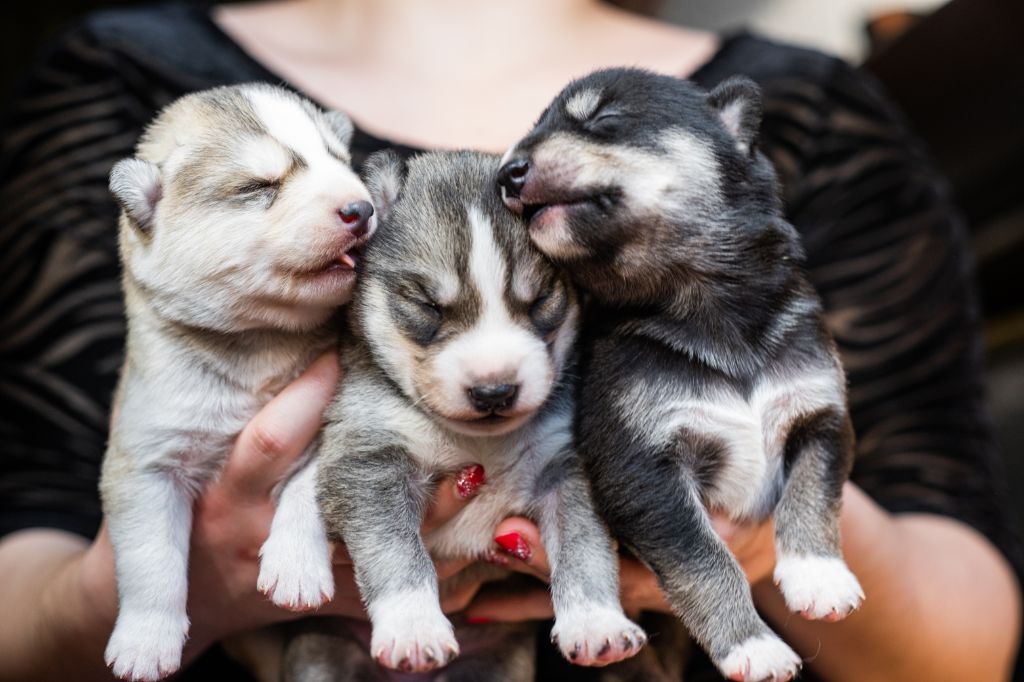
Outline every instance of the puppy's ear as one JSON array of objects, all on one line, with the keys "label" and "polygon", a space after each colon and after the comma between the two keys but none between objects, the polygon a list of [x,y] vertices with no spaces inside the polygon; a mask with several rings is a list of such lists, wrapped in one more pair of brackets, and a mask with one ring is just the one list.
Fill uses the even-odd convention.
[{"label": "puppy's ear", "polygon": [[345,147],[349,149],[354,129],[353,123],[345,113],[335,110],[329,110],[324,112],[325,119],[329,125],[331,129],[337,136]]},{"label": "puppy's ear", "polygon": [[116,163],[110,173],[109,188],[115,199],[135,226],[146,235],[153,229],[156,207],[162,196],[162,186],[160,172],[155,164],[136,158],[127,158]]},{"label": "puppy's ear", "polygon": [[381,221],[389,219],[395,203],[400,195],[406,178],[406,166],[404,160],[394,152],[389,150],[376,153],[370,156],[362,166],[362,175],[371,197],[375,210],[375,214]]},{"label": "puppy's ear", "polygon": [[727,79],[708,95],[708,103],[717,113],[721,122],[734,139],[738,150],[745,155],[752,153],[756,146],[762,115],[761,91],[758,85],[749,78],[738,76]]}]

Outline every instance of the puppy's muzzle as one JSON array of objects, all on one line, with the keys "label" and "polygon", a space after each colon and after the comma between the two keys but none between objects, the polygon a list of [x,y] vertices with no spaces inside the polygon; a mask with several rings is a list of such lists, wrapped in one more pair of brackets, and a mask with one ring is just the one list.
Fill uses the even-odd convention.
[{"label": "puppy's muzzle", "polygon": [[528,160],[524,158],[514,158],[499,168],[497,179],[499,185],[503,190],[506,199],[518,199],[524,187],[525,187],[530,170],[530,165]]},{"label": "puppy's muzzle", "polygon": [[371,203],[367,201],[358,201],[347,204],[344,208],[338,210],[338,214],[344,227],[349,230],[354,237],[359,238],[366,236],[369,230],[369,222],[371,217],[374,213],[374,209]]},{"label": "puppy's muzzle", "polygon": [[502,383],[504,384],[484,384],[472,386],[466,389],[470,402],[477,411],[487,414],[511,408],[517,398],[519,386],[515,384]]}]

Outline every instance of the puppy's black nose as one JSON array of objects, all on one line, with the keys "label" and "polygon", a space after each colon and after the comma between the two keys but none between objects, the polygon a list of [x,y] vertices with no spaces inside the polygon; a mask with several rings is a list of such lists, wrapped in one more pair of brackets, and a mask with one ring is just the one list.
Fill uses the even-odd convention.
[{"label": "puppy's black nose", "polygon": [[369,228],[369,219],[374,214],[374,209],[371,203],[367,201],[357,201],[348,204],[343,208],[338,210],[338,213],[344,226],[357,238],[365,236]]},{"label": "puppy's black nose", "polygon": [[479,412],[489,413],[511,407],[517,397],[518,389],[518,384],[487,384],[473,386],[467,389],[470,401]]},{"label": "puppy's black nose", "polygon": [[525,184],[530,168],[529,161],[520,157],[519,159],[514,159],[505,164],[498,172],[498,185],[505,189],[506,196],[510,198],[518,198]]}]

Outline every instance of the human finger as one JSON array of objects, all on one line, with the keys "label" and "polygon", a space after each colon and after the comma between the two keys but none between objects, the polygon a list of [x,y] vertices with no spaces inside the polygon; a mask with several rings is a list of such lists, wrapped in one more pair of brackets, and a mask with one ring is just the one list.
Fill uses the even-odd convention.
[{"label": "human finger", "polygon": [[546,620],[552,618],[554,614],[548,590],[539,586],[526,591],[504,592],[497,589],[484,589],[464,611],[468,623],[479,624],[496,621],[509,622],[516,622],[528,620]]},{"label": "human finger", "polygon": [[447,522],[452,518],[477,494],[479,490],[486,482],[486,473],[483,466],[478,464],[471,464],[464,467],[453,477],[446,478],[439,483],[425,515],[421,529],[422,534],[426,534]]},{"label": "human finger", "polygon": [[494,534],[496,554],[502,564],[513,570],[532,575],[546,582],[550,581],[550,565],[537,526],[524,517],[511,517],[501,522],[497,527]]},{"label": "human finger", "polygon": [[323,413],[334,394],[339,374],[337,354],[329,351],[317,359],[294,381],[265,406],[242,430],[224,468],[221,481],[234,492],[244,497],[265,497],[287,472],[294,461],[306,448],[316,435],[322,425]]},{"label": "human finger", "polygon": [[630,613],[636,613],[642,611],[656,611],[664,613],[673,613],[666,601],[655,576],[647,567],[632,557],[623,556],[620,561],[619,575],[620,585],[620,597],[624,610]]}]

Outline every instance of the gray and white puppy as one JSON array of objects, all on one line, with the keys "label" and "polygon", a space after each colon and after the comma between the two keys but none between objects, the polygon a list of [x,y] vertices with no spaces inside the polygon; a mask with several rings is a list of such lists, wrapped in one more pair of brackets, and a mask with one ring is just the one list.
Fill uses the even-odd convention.
[{"label": "gray and white puppy", "polygon": [[[286,90],[260,85],[243,85],[193,93],[170,104],[146,130],[133,157],[117,163],[111,173],[109,186],[121,206],[119,241],[128,329],[126,358],[115,399],[116,418],[103,465],[101,493],[116,562],[120,611],[104,657],[118,677],[151,681],[177,671],[189,623],[186,612],[188,554],[193,500],[218,473],[239,431],[272,397],[337,340],[331,321],[337,307],[347,301],[355,282],[355,257],[374,227],[368,192],[349,165],[350,122],[342,113],[324,112]],[[261,551],[260,587],[279,605],[297,608],[316,606],[334,593],[328,547],[314,501],[313,469],[305,466],[283,488],[270,536]]]},{"label": "gray and white puppy", "polygon": [[688,82],[639,70],[618,69],[598,72],[569,84],[542,115],[533,130],[506,154],[499,180],[507,206],[527,218],[532,241],[566,270],[595,301],[583,330],[592,337],[583,370],[577,445],[592,480],[595,499],[614,535],[654,571],[671,605],[726,678],[737,680],[785,680],[798,673],[800,658],[768,628],[755,611],[742,570],[712,528],[707,509],[716,510],[735,520],[761,520],[774,513],[777,560],[774,576],[790,609],[812,619],[839,620],[859,606],[864,594],[841,557],[838,520],[842,485],[851,467],[853,436],[846,406],[844,375],[817,296],[801,269],[802,251],[796,230],[783,219],[774,169],[757,147],[761,95],[754,82],[736,77],[707,94]]},{"label": "gray and white puppy", "polygon": [[[578,303],[570,282],[530,244],[523,222],[505,210],[493,186],[499,157],[467,152],[421,154],[405,163],[389,153],[370,157],[364,174],[380,219],[378,232],[367,248],[349,318],[352,336],[342,341],[342,363],[347,372],[328,415],[318,467],[317,496],[329,535],[346,543],[372,624],[371,655],[384,667],[406,671],[428,671],[445,665],[459,653],[459,644],[439,604],[438,579],[431,559],[485,558],[492,551],[494,527],[509,515],[524,515],[536,520],[551,561],[551,591],[556,616],[552,636],[567,659],[583,665],[604,665],[635,654],[647,640],[642,630],[625,617],[619,603],[617,562],[607,530],[594,511],[583,473],[572,445],[573,400],[568,371],[578,324]],[[420,532],[421,516],[437,480],[474,462],[484,465],[487,483],[454,519],[423,537]],[[515,679],[512,671],[475,671],[465,679]],[[460,679],[457,665],[446,671],[446,679]]]}]

